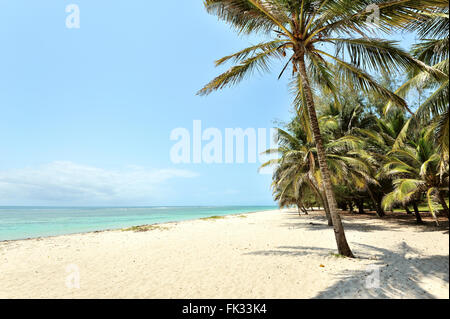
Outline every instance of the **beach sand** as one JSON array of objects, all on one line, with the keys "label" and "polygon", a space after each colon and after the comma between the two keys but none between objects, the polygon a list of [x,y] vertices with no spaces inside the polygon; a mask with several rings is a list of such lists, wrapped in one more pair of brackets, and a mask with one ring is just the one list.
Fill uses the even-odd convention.
[{"label": "beach sand", "polygon": [[317,213],[299,217],[295,211],[283,210],[226,217],[222,219],[198,220],[165,224],[148,232],[111,231],[7,242],[0,243],[0,298],[267,298],[449,298],[449,242],[448,227],[415,226],[413,220],[381,220],[374,218],[343,216],[348,241],[358,259],[341,258],[335,255],[336,247],[333,230],[327,226],[323,216]]}]

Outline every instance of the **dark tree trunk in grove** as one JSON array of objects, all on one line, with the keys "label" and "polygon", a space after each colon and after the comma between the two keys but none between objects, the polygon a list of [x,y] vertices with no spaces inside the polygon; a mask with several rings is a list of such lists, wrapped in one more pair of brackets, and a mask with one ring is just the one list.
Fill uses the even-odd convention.
[{"label": "dark tree trunk in grove", "polygon": [[409,215],[413,214],[412,213],[408,207],[408,206],[403,207],[405,208],[407,214]]},{"label": "dark tree trunk in grove", "polygon": [[359,200],[357,201],[358,213],[360,214],[364,214],[364,202],[363,200]]},{"label": "dark tree trunk in grove", "polygon": [[444,214],[448,219],[449,217],[449,209],[445,200],[445,197],[443,192],[439,192],[438,196],[439,198],[440,203],[442,206],[444,210]]},{"label": "dark tree trunk in grove", "polygon": [[369,186],[368,185],[367,190],[375,206],[377,216],[381,218],[385,216],[385,213],[382,207],[381,202],[381,201],[376,198],[375,197],[372,191],[371,191]]},{"label": "dark tree trunk in grove", "polygon": [[421,217],[420,212],[418,208],[418,206],[416,202],[414,202],[413,205],[414,210],[416,218],[417,224],[423,224],[423,221]]},{"label": "dark tree trunk in grove", "polygon": [[319,164],[323,181],[324,189],[329,208],[332,221],[339,254],[344,256],[353,258],[354,256],[348,244],[345,234],[343,225],[339,214],[337,210],[337,206],[332,186],[329,172],[326,160],[325,150],[321,133],[316,113],[313,96],[306,69],[304,58],[304,48],[295,48],[296,59],[298,62],[303,91],[304,92],[313,134],[316,145]]}]

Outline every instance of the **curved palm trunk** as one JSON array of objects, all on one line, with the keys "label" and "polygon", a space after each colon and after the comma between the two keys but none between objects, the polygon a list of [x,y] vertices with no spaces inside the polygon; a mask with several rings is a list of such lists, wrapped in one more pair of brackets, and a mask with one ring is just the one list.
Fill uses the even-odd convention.
[{"label": "curved palm trunk", "polygon": [[[308,182],[313,189],[320,202],[322,203],[326,216],[328,222],[328,226],[333,226],[333,224],[328,204],[325,194],[324,190],[320,188],[319,184],[315,178],[313,173],[315,170],[315,159],[311,152],[310,154],[310,163],[312,170],[310,173],[311,176]],[[320,211],[320,206],[319,209]]]},{"label": "curved palm trunk", "polygon": [[297,201],[297,202],[296,206],[297,205],[299,217],[300,216],[302,215],[303,212],[305,215],[308,215],[308,213],[302,202],[303,201]]},{"label": "curved palm trunk", "polygon": [[309,183],[311,187],[316,194],[319,200],[322,204],[323,205],[326,216],[328,222],[328,226],[333,226],[333,224],[329,208],[328,203],[326,199],[323,194],[325,193],[320,190],[319,191],[319,186],[317,186],[317,181],[313,180],[315,181],[309,181]]},{"label": "curved palm trunk", "polygon": [[353,258],[354,256],[347,242],[344,230],[340,216],[337,210],[337,205],[331,183],[330,175],[326,161],[324,145],[316,113],[311,87],[307,76],[305,63],[304,60],[304,53],[300,51],[301,52],[295,52],[298,58],[299,70],[302,82],[302,87],[304,91],[310,120],[314,138],[316,145],[320,170],[322,175],[325,194],[328,204],[333,225],[339,254],[344,256]]},{"label": "curved palm trunk", "polygon": [[333,222],[332,220],[330,211],[327,200],[326,199],[323,195],[321,195],[323,206],[324,204],[324,208],[328,223],[328,226],[333,226]]}]

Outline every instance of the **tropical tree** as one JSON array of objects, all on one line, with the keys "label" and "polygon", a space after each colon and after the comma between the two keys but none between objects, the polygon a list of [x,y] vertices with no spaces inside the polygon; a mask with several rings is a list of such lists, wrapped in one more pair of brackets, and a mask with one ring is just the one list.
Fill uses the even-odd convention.
[{"label": "tropical tree", "polygon": [[[281,72],[280,76],[290,67],[296,90],[296,105],[306,107],[309,118],[317,150],[319,164],[327,201],[329,206],[339,253],[345,256],[354,257],[347,242],[340,216],[337,211],[336,202],[326,161],[324,144],[317,117],[313,95],[313,85],[335,93],[334,81],[338,78],[352,83],[354,87],[365,91],[372,90],[406,108],[405,101],[379,84],[363,69],[395,71],[413,66],[423,69],[426,67],[398,47],[394,42],[370,37],[371,26],[367,22],[374,12],[367,7],[374,4],[373,0],[209,0],[204,0],[206,10],[228,23],[241,34],[263,34],[271,39],[218,60],[215,65],[221,65],[231,60],[237,64],[214,79],[198,93],[202,95],[236,84],[256,70],[264,72],[270,70],[270,59],[288,60]],[[386,31],[403,26],[419,12],[446,4],[443,0],[428,1],[412,0],[375,0],[379,15],[379,30]],[[329,65],[330,61],[337,64],[337,72],[332,72]],[[334,47],[336,52],[329,52],[328,47]]]},{"label": "tropical tree", "polygon": [[358,129],[358,132],[365,137],[366,147],[366,151],[372,156],[373,162],[372,170],[375,174],[374,176],[378,182],[378,186],[374,189],[372,198],[376,201],[376,209],[384,215],[384,208],[382,202],[384,196],[393,190],[392,180],[384,175],[378,173],[383,169],[383,165],[390,160],[388,155],[392,148],[398,135],[401,131],[404,125],[407,120],[403,111],[398,108],[395,112],[391,112],[386,116],[381,116],[376,119],[376,127],[369,130],[365,129]]},{"label": "tropical tree", "polygon": [[279,158],[270,160],[262,165],[261,168],[269,166],[276,166],[273,176],[273,181],[272,186],[274,193],[274,199],[279,202],[280,207],[285,207],[293,204],[302,205],[307,197],[314,196],[315,202],[323,206],[330,226],[332,226],[332,220],[327,201],[324,196],[324,191],[319,181],[321,180],[320,173],[317,169],[317,158],[314,153],[314,146],[311,141],[309,128],[301,123],[306,119],[297,116],[292,122],[287,125],[287,131],[278,127],[278,148],[266,150],[265,154],[280,154]]},{"label": "tropical tree", "polygon": [[[315,202],[324,207],[329,225],[333,225],[330,211],[326,200],[322,176],[319,167],[317,150],[310,136],[310,126],[307,118],[297,116],[286,126],[286,130],[278,128],[278,148],[265,151],[269,154],[275,153],[280,155],[278,159],[273,159],[263,164],[262,167],[276,165],[273,180],[274,197],[282,207],[294,204],[304,206],[303,204],[311,201],[311,197],[315,197]],[[369,184],[377,184],[376,180],[371,177],[371,167],[373,163],[369,160],[370,156],[363,150],[363,141],[356,136],[346,135],[335,138],[331,135],[325,134],[326,165],[330,168],[332,182],[340,195],[345,188],[347,194],[353,194],[366,190]],[[322,125],[329,125],[328,121]]]},{"label": "tropical tree", "polygon": [[[325,96],[317,102],[320,123],[323,128],[323,133],[336,139],[346,136],[352,136],[356,138],[362,138],[368,136],[369,140],[373,137],[374,131],[377,127],[377,117],[372,112],[371,108],[367,107],[368,99],[360,92],[354,90],[347,85],[341,83],[337,84],[340,94],[331,98]],[[382,218],[385,214],[381,204],[382,196],[380,196],[380,185],[377,183],[373,183],[377,172],[378,162],[372,160],[372,154],[359,149],[359,158],[365,157],[368,169],[366,171],[370,177],[364,184],[364,187],[357,189],[350,187],[347,192],[354,195],[355,191],[359,191],[362,195],[366,194],[369,199],[375,206],[376,214]],[[364,211],[363,200],[364,196],[353,196],[355,199],[360,212]],[[347,201],[351,211],[352,209],[354,200],[351,199]],[[345,189],[341,188],[340,197],[349,197],[343,191]]]},{"label": "tropical tree", "polygon": [[291,172],[293,171],[288,168],[284,169],[280,166],[274,173],[272,186],[273,190],[274,200],[278,202],[280,208],[284,208],[293,206],[297,206],[299,215],[303,213],[307,215],[308,214],[307,207],[311,207],[317,203],[315,196],[311,193],[311,189],[304,187],[306,183],[295,183],[296,179],[294,178],[289,178],[287,170]]},{"label": "tropical tree", "polygon": [[428,129],[421,132],[415,141],[411,139],[401,148],[397,148],[389,153],[390,161],[386,163],[383,169],[383,174],[392,178],[394,185],[394,189],[391,193],[387,194],[383,201],[385,208],[389,208],[396,204],[400,203],[404,205],[413,204],[418,223],[422,223],[417,205],[425,195],[429,209],[437,221],[436,213],[438,210],[438,205],[441,204],[444,211],[448,218],[448,207],[445,200],[445,196],[448,192],[449,182],[448,169],[444,174],[440,174],[439,164],[440,158],[432,134],[432,130]]},{"label": "tropical tree", "polygon": [[[420,41],[413,46],[412,54],[436,71],[439,76],[434,76],[426,71],[409,70],[409,79],[395,92],[400,96],[405,97],[413,91],[423,92],[425,90],[432,92],[424,102],[419,104],[414,114],[407,122],[396,140],[394,147],[400,146],[407,138],[408,134],[415,130],[426,125],[432,124],[439,142],[438,145],[442,159],[448,163],[449,143],[449,80],[448,76],[449,68],[449,25],[448,4],[442,8],[435,9],[435,12],[424,12],[418,14],[416,20],[410,22],[407,26],[407,30],[413,31],[417,31]],[[388,103],[384,110],[386,114],[393,108],[392,103]]]}]

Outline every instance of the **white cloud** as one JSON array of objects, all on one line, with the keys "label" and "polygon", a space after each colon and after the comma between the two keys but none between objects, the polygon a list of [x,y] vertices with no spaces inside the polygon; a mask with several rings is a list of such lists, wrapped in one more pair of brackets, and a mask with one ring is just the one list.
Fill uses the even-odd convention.
[{"label": "white cloud", "polygon": [[177,169],[163,169],[153,170],[135,166],[130,166],[121,170],[109,170],[67,162],[58,161],[35,168],[28,168],[5,171],[0,171],[0,204],[28,202],[83,203],[121,202],[142,201],[149,201],[163,197],[163,190],[165,182],[178,178],[192,178],[198,175],[192,171]]}]

